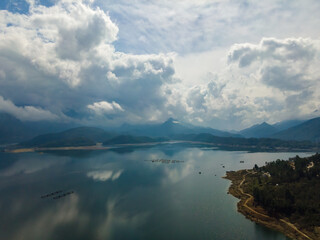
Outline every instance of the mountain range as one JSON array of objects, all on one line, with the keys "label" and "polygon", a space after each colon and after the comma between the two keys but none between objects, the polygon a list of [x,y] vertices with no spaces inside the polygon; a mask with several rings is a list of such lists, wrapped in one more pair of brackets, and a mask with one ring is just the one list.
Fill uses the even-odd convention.
[{"label": "mountain range", "polygon": [[146,141],[146,142],[159,141],[166,139],[175,139],[177,136],[188,135],[209,134],[211,136],[229,138],[271,138],[285,140],[306,141],[319,142],[320,138],[320,118],[316,118],[305,121],[299,120],[292,120],[281,122],[271,125],[265,122],[251,126],[238,132],[232,132],[223,131],[207,127],[203,127],[181,122],[181,121],[171,118],[162,123],[154,124],[136,125],[124,124],[120,127],[107,130],[91,127],[79,127],[71,123],[56,123],[43,121],[41,122],[23,122],[8,114],[4,113],[0,113],[0,144],[16,143],[20,142],[25,146],[66,146],[66,144],[77,145],[94,145],[98,142],[107,144],[128,143]]},{"label": "mountain range", "polygon": [[273,125],[263,122],[262,124],[258,124],[251,127],[243,130],[238,133],[247,138],[271,138],[285,140],[305,141],[320,142],[320,117],[315,118],[305,121],[297,120],[293,120],[277,123]]},{"label": "mountain range", "polygon": [[73,128],[62,132],[56,133],[52,133],[40,135],[30,140],[22,142],[19,145],[23,147],[55,147],[78,146],[92,146],[106,141],[116,136],[116,134],[104,131],[103,129],[92,127],[79,127],[77,128]]},{"label": "mountain range", "polygon": [[187,134],[208,133],[216,136],[225,137],[241,137],[240,135],[207,127],[195,126],[191,124],[184,123],[170,117],[168,120],[162,123],[156,124],[136,125],[124,124],[119,128],[114,131],[125,134],[141,136],[156,137],[164,137],[173,136],[179,134]]},{"label": "mountain range", "polygon": [[264,138],[272,136],[274,134],[279,131],[277,128],[265,122],[262,122],[264,123],[254,125],[239,132],[240,134],[241,135],[247,138]]},{"label": "mountain range", "polygon": [[170,140],[177,140],[194,144],[207,144],[221,148],[238,150],[265,151],[292,150],[310,150],[315,148],[315,144],[308,141],[291,141],[267,138],[251,138],[219,137],[208,133],[186,134],[180,134],[172,136],[169,138],[154,138],[143,136],[121,135],[116,135],[113,133],[109,133],[102,129],[90,127],[79,127],[58,133],[46,134],[38,136],[28,141],[23,142],[18,145],[18,147],[32,147],[42,148],[59,147],[73,147],[88,146],[101,145],[108,146],[126,144],[142,144],[162,142]]},{"label": "mountain range", "polygon": [[34,122],[22,121],[13,116],[9,114],[0,112],[0,144],[16,143],[30,139],[37,136],[41,134],[60,132],[72,128],[77,127],[77,124],[71,123],[63,123],[47,121],[40,121]]},{"label": "mountain range", "polygon": [[272,135],[273,138],[276,138],[284,140],[291,140],[302,141],[307,140],[318,143],[320,140],[320,118],[314,118],[292,127],[282,131],[280,131]]}]

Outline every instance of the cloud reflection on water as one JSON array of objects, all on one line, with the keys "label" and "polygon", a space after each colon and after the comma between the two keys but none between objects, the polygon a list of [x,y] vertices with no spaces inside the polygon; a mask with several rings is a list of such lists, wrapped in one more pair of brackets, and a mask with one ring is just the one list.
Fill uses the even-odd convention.
[{"label": "cloud reflection on water", "polygon": [[59,164],[64,165],[69,159],[70,158],[63,157],[59,158],[59,162],[55,157],[49,156],[44,157],[32,156],[34,157],[24,158],[16,162],[8,168],[0,170],[0,176],[4,177],[8,177],[16,175],[21,173],[24,174],[30,174],[41,171]]},{"label": "cloud reflection on water", "polygon": [[144,224],[149,214],[147,212],[143,212],[135,214],[130,215],[126,213],[117,211],[117,207],[118,201],[117,199],[112,199],[106,202],[106,207],[107,213],[105,216],[105,218],[98,227],[97,230],[98,239],[117,239],[117,236],[122,238],[129,239],[133,232],[140,226]]},{"label": "cloud reflection on water", "polygon": [[[78,207],[79,199],[79,195],[74,194],[68,198],[58,202],[55,201],[56,205],[52,205],[39,213],[34,215],[30,218],[26,219],[25,223],[17,229],[15,229],[14,233],[11,239],[27,240],[30,239],[51,239],[55,231],[60,227],[66,224],[73,222],[77,220],[79,225],[79,223],[87,218],[81,218],[80,213]],[[29,207],[36,208],[36,206],[27,206]]]},{"label": "cloud reflection on water", "polygon": [[87,173],[87,177],[91,178],[97,181],[106,181],[110,179],[113,181],[117,180],[121,175],[123,171],[122,169],[118,171],[112,171],[108,170],[102,171],[92,171]]}]

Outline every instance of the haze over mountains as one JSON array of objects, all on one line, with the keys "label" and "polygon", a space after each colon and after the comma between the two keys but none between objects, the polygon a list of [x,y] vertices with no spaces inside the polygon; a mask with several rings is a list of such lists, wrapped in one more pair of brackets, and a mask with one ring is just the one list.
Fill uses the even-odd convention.
[{"label": "haze over mountains", "polygon": [[232,133],[207,127],[195,126],[191,124],[181,122],[175,119],[171,118],[162,123],[156,124],[135,125],[125,124],[120,127],[106,130],[94,127],[79,127],[70,123],[57,123],[45,121],[37,122],[23,122],[8,114],[0,113],[0,144],[17,143],[21,142],[23,146],[29,147],[36,146],[40,147],[75,146],[94,145],[98,142],[103,143],[107,145],[111,144],[153,142],[164,141],[170,139],[194,139],[201,138],[213,140],[213,137],[227,138],[232,142],[244,142],[239,138],[266,138],[279,139],[287,141],[305,141],[318,142],[320,138],[320,118],[315,118],[307,121],[293,120],[278,123],[271,125],[265,122],[240,131],[236,133]]},{"label": "haze over mountains", "polygon": [[240,132],[238,133],[244,137],[251,138],[249,137],[258,138],[262,138],[271,137],[280,131],[282,131],[301,124],[306,121],[300,120],[289,120],[287,121],[279,122],[272,125],[269,124],[265,122],[251,126],[251,127],[238,131]]},{"label": "haze over mountains", "polygon": [[206,127],[195,126],[190,124],[184,123],[172,118],[170,118],[163,123],[158,124],[140,125],[133,125],[125,124],[116,130],[123,133],[141,136],[158,137],[165,137],[180,134],[188,134],[205,133],[209,133],[216,136],[225,137],[242,137],[238,134],[235,134],[228,132]]},{"label": "haze over mountains", "polygon": [[277,123],[273,125],[268,124],[264,122],[265,123],[255,125],[249,128],[243,130],[239,132],[242,136],[246,137],[263,138],[272,138],[285,140],[306,141],[318,142],[320,139],[320,118],[315,118],[305,121],[296,120],[286,121],[281,123]]},{"label": "haze over mountains", "polygon": [[269,137],[273,134],[279,131],[278,130],[276,127],[275,127],[265,122],[264,122],[260,124],[257,124],[246,129],[240,131],[239,133],[243,136],[249,138],[256,138]]},{"label": "haze over mountains", "polygon": [[0,112],[0,144],[16,143],[27,140],[42,134],[50,133],[59,132],[72,128],[77,127],[77,124],[73,123],[60,123],[48,121],[35,121],[37,122],[22,121],[9,114]]},{"label": "haze over mountains", "polygon": [[20,143],[21,146],[26,147],[57,147],[78,146],[91,146],[96,145],[97,142],[101,143],[110,139],[116,136],[116,134],[104,131],[103,129],[91,127],[80,127],[74,128],[61,132],[57,133],[52,133],[40,135],[30,140]]},{"label": "haze over mountains", "polygon": [[302,123],[296,126],[294,126],[290,128],[276,133],[271,136],[275,138],[286,140],[296,140],[298,141],[307,140],[315,142],[319,142],[320,140],[320,118],[316,118],[309,120]]}]

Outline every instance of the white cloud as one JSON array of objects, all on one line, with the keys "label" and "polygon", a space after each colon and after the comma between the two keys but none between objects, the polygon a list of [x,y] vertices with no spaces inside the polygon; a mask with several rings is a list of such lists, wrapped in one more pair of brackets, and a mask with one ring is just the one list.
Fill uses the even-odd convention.
[{"label": "white cloud", "polygon": [[8,113],[23,121],[33,121],[48,120],[52,121],[54,120],[58,120],[59,118],[58,116],[46,110],[32,106],[28,106],[18,107],[11,102],[10,100],[5,100],[1,95],[0,98],[0,111]]},{"label": "white cloud", "polygon": [[194,110],[190,116],[195,119],[200,116],[206,122],[210,122],[209,118],[214,118],[210,121],[223,120],[225,121],[224,126],[229,128],[233,126],[238,128],[262,121],[276,122],[282,120],[293,118],[301,118],[312,117],[315,111],[319,110],[320,102],[320,94],[315,90],[320,88],[320,72],[317,67],[320,63],[320,45],[318,40],[296,38],[282,39],[267,38],[262,40],[257,44],[237,44],[231,47],[229,54],[229,64],[219,74],[212,78],[207,85],[197,86],[190,89],[188,95],[188,105]]},{"label": "white cloud", "polygon": [[246,1],[146,1],[141,0],[127,1],[85,1],[61,0],[49,8],[33,3],[28,14],[11,13],[7,11],[0,11],[0,97],[2,110],[13,114],[23,120],[55,119],[64,115],[81,119],[82,123],[111,125],[130,121],[136,123],[165,120],[169,115],[182,120],[218,128],[240,128],[261,121],[273,122],[290,118],[310,116],[319,109],[319,95],[316,91],[319,87],[319,33],[316,28],[320,23],[318,16],[320,2],[312,1],[306,4],[295,1]]},{"label": "white cloud", "polygon": [[106,101],[100,101],[102,102],[98,102],[91,104],[93,105],[88,105],[88,108],[92,110],[97,114],[101,114],[100,115],[107,113],[105,114],[111,114],[119,112],[123,112],[124,111],[122,107],[117,103],[113,101],[110,103]]},{"label": "white cloud", "polygon": [[[316,80],[318,75],[316,66],[318,61],[315,55],[318,50],[316,40],[320,35],[317,27],[320,23],[318,16],[320,5],[319,1],[311,1],[304,3],[297,1],[200,1],[150,1],[136,0],[129,3],[125,1],[100,1],[95,2],[110,11],[111,18],[116,19],[120,29],[119,38],[115,45],[117,49],[139,53],[151,53],[175,51],[179,53],[174,62],[177,77],[182,79],[182,83],[164,88],[173,94],[166,95],[168,101],[165,109],[161,110],[163,115],[174,115],[178,118],[219,128],[240,128],[261,121],[278,121],[290,118],[308,117],[319,108],[318,97],[313,89],[317,86]],[[225,52],[232,46],[233,66],[224,64]],[[206,77],[208,71],[218,76],[218,80],[211,80]],[[209,92],[214,84],[218,84],[215,90],[225,86],[222,91]],[[264,38],[271,35],[274,38]],[[160,115],[154,112],[154,116]],[[254,44],[262,40],[259,44]]]},{"label": "white cloud", "polygon": [[316,40],[298,38],[298,39],[291,38],[281,40],[279,39],[270,38],[266,39],[262,39],[258,45],[248,44],[236,44],[231,50],[229,56],[229,62],[238,64],[240,68],[250,67],[251,64],[256,64],[252,67],[260,71],[260,78],[265,84],[284,90],[301,91],[299,90],[309,88],[312,81],[316,81],[320,76],[316,66],[318,66],[320,53],[320,42]]},{"label": "white cloud", "polygon": [[[137,121],[149,118],[153,111],[158,111],[164,108],[166,97],[162,91],[162,86],[173,81],[174,70],[173,65],[173,55],[169,54],[139,55],[128,54],[115,51],[113,44],[117,38],[118,28],[111,20],[109,16],[98,7],[92,7],[84,1],[61,0],[51,7],[47,7],[34,4],[28,15],[0,11],[0,62],[0,95],[15,105],[29,106],[28,111],[38,111],[42,109],[56,115],[72,112],[72,116],[77,115],[85,121],[94,121],[93,112],[100,116],[104,113],[126,112],[126,115],[121,114],[122,122],[129,120]],[[107,119],[99,118],[103,124],[120,123],[116,114],[112,118],[108,118],[106,114]]]},{"label": "white cloud", "polygon": [[100,181],[105,181],[110,180],[114,181],[118,179],[121,175],[123,171],[124,170],[120,170],[116,172],[108,170],[104,171],[92,171],[87,173],[87,176],[95,180]]},{"label": "white cloud", "polygon": [[126,1],[122,0],[115,1],[109,0],[96,0],[95,4],[110,12],[112,19],[116,19],[118,25],[121,30],[116,45],[119,50],[140,53],[177,52],[182,55],[207,51],[217,50],[228,47],[235,43],[248,42],[255,42],[266,36],[273,36],[277,38],[286,38],[292,36],[310,37],[314,38],[318,37],[317,27],[320,23],[318,15],[320,8],[320,1],[313,0],[303,3],[297,0],[284,1],[274,0],[265,1],[229,0],[211,0],[197,1],[191,0],[171,1],[167,0],[159,1],[153,0],[149,1],[141,0]]}]

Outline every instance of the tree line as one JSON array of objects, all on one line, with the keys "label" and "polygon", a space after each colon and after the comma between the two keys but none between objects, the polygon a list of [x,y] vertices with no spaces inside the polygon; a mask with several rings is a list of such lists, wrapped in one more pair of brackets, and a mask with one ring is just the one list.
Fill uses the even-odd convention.
[{"label": "tree line", "polygon": [[302,226],[307,227],[320,226],[320,155],[318,153],[310,157],[302,158],[297,156],[286,161],[279,159],[273,162],[266,163],[266,165],[262,167],[254,166],[254,174],[252,175],[246,190],[250,191],[254,197],[254,203],[263,207],[271,215],[275,217],[287,217],[293,222],[299,223]]}]

